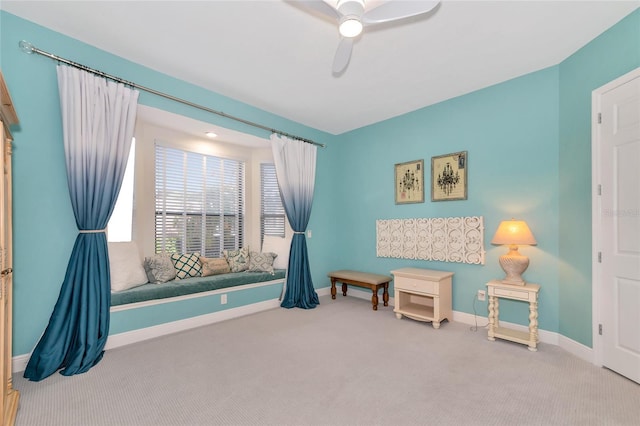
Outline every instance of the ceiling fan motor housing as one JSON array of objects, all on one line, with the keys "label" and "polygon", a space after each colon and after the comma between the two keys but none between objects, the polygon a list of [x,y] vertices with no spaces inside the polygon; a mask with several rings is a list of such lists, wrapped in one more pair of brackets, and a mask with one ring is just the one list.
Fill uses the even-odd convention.
[{"label": "ceiling fan motor housing", "polygon": [[338,11],[342,14],[344,19],[345,17],[349,19],[357,19],[359,20],[364,12],[364,0],[339,0],[337,7]]},{"label": "ceiling fan motor housing", "polygon": [[338,10],[342,15],[340,19],[339,28],[340,34],[344,37],[352,38],[360,34],[363,27],[361,20],[361,18],[364,12],[364,1],[360,0],[341,0],[338,4]]}]

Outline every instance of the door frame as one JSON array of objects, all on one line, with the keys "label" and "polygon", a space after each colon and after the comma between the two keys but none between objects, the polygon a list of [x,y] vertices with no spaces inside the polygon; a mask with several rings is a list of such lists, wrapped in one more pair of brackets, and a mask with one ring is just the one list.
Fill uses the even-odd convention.
[{"label": "door frame", "polygon": [[601,264],[598,260],[598,255],[601,250],[601,236],[602,232],[601,221],[601,198],[598,193],[598,186],[601,181],[601,171],[600,167],[601,153],[601,138],[598,120],[598,116],[601,111],[601,104],[603,95],[608,92],[631,81],[636,78],[640,78],[640,67],[631,71],[592,91],[592,142],[591,146],[592,158],[592,333],[593,363],[598,366],[603,366],[603,348],[602,337],[599,333],[599,326],[602,322],[603,315],[602,311],[603,307],[601,301],[604,295],[605,288],[602,284],[602,269]]}]

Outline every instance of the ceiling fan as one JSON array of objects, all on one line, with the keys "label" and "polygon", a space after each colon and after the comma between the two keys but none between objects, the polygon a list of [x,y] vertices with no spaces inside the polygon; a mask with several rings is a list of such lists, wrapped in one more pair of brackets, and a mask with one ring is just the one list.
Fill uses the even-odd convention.
[{"label": "ceiling fan", "polygon": [[[316,12],[337,22],[341,38],[334,58],[332,70],[334,74],[340,74],[345,70],[350,61],[354,38],[361,34],[364,28],[399,20],[427,13],[433,9],[439,4],[441,0],[406,0],[386,1],[365,11],[365,0],[295,0],[299,4],[312,12]],[[369,3],[377,3],[372,1]]]}]

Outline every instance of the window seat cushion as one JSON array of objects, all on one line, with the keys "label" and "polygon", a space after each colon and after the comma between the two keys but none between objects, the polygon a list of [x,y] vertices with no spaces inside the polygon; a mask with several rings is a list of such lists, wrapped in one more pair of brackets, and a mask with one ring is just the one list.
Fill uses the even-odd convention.
[{"label": "window seat cushion", "polygon": [[115,306],[152,300],[168,298],[238,286],[281,279],[285,277],[285,269],[276,269],[273,274],[265,272],[241,272],[231,273],[201,277],[194,277],[178,280],[174,280],[159,284],[149,283],[123,291],[111,294],[111,306]]}]

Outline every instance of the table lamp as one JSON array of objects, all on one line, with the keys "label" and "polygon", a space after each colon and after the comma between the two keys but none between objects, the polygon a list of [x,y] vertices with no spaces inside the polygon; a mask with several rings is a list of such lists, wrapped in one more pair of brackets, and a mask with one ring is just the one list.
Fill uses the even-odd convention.
[{"label": "table lamp", "polygon": [[501,222],[491,242],[496,245],[509,245],[509,252],[505,255],[500,256],[499,262],[506,275],[502,282],[508,284],[524,285],[525,282],[521,275],[527,268],[529,264],[529,257],[519,254],[518,245],[537,245],[536,241],[528,226],[525,221],[512,219]]}]

